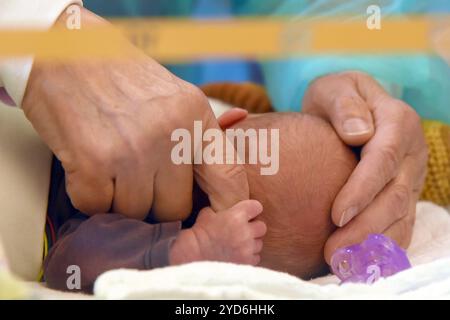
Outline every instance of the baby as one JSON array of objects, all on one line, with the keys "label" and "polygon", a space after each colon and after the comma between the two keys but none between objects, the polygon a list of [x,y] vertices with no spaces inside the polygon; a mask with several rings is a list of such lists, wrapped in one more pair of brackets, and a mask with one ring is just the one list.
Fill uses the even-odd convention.
[{"label": "baby", "polygon": [[[81,286],[83,291],[90,291],[97,276],[108,270],[119,268],[149,269],[188,262],[204,260],[223,261],[259,265],[303,278],[311,278],[327,270],[323,255],[324,244],[334,229],[330,216],[332,202],[356,165],[356,157],[341,141],[329,124],[317,118],[297,113],[269,113],[249,116],[230,110],[218,120],[223,128],[279,129],[279,171],[274,175],[261,175],[259,165],[249,164],[245,166],[250,188],[250,198],[255,200],[244,201],[225,211],[216,213],[207,208],[208,202],[206,195],[196,187],[193,196],[194,206],[191,216],[184,222],[157,223],[150,213],[145,221],[132,220],[117,214],[99,214],[89,218],[73,209],[64,190],[64,173],[58,160],[53,162],[48,214],[53,227],[60,227],[58,238],[45,261],[45,279],[50,287],[67,291],[67,268],[72,265],[80,266],[81,273]],[[264,212],[258,202],[263,205]]]}]

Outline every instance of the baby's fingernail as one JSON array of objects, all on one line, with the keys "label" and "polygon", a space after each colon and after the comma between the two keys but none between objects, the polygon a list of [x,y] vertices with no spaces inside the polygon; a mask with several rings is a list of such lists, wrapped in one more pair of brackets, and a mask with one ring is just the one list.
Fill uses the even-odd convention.
[{"label": "baby's fingernail", "polygon": [[343,212],[341,219],[338,226],[341,227],[345,226],[358,212],[358,210],[356,206],[352,207],[351,207]]},{"label": "baby's fingernail", "polygon": [[358,118],[352,118],[344,121],[343,125],[343,129],[346,134],[351,135],[359,135],[364,134],[370,131],[370,128],[368,124],[365,120]]}]

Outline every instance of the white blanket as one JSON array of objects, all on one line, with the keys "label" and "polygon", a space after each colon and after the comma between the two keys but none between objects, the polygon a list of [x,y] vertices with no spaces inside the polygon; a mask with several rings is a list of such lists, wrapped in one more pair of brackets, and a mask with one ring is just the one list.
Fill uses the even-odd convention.
[{"label": "white blanket", "polygon": [[379,281],[372,285],[358,284],[348,284],[340,286],[335,276],[329,276],[308,281],[303,281],[290,275],[262,268],[223,263],[202,262],[147,271],[121,270],[110,271],[100,276],[95,285],[95,294],[97,298],[116,299],[134,298],[139,299],[349,299],[356,298],[360,299],[371,298],[423,299],[450,298],[450,215],[446,210],[430,203],[418,203],[416,224],[411,245],[408,252],[413,268]]}]

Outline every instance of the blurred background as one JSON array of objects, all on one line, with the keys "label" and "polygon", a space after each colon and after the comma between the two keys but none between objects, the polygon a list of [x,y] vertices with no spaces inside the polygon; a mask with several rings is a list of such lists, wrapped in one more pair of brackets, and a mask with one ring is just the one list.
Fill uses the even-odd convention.
[{"label": "blurred background", "polygon": [[[360,70],[372,75],[393,95],[404,100],[415,108],[421,116],[431,119],[438,119],[450,123],[450,70],[445,58],[445,46],[438,45],[444,41],[449,41],[450,28],[447,20],[437,31],[439,39],[436,52],[418,52],[363,54],[317,54],[309,56],[278,58],[270,60],[258,60],[236,57],[229,59],[206,58],[201,60],[166,65],[167,68],[180,77],[197,85],[220,81],[251,81],[265,85],[277,110],[297,110],[302,107],[299,104],[309,83],[314,79],[324,74],[346,70]],[[235,17],[282,17],[286,19],[313,19],[317,17],[324,17],[348,19],[367,17],[367,9],[371,4],[381,7],[381,18],[400,16],[411,17],[419,15],[432,17],[450,14],[450,0],[386,0],[376,1],[356,0],[352,1],[330,0],[139,0],[84,0],[85,7],[106,18],[146,18],[173,17],[195,19],[231,19]]]}]

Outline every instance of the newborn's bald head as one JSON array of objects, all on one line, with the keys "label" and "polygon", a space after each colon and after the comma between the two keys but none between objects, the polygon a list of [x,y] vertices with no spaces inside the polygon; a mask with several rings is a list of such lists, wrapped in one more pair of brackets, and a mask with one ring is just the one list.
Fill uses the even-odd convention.
[{"label": "newborn's bald head", "polygon": [[268,113],[248,118],[236,124],[234,128],[279,129],[279,171],[274,175],[261,175],[259,165],[246,165],[251,197],[263,203],[264,211],[260,218],[266,222],[268,229],[264,242],[261,265],[273,269],[286,272],[302,278],[310,278],[319,274],[327,267],[323,255],[323,248],[327,239],[335,228],[331,220],[331,208],[336,195],[345,183],[356,165],[356,158],[349,148],[343,144],[331,126],[319,118],[298,113]]}]

